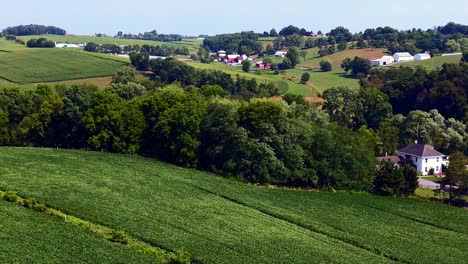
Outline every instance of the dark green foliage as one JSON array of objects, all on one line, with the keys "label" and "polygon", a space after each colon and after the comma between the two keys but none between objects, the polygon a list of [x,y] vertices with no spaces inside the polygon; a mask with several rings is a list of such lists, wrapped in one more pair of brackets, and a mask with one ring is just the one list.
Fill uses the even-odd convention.
[{"label": "dark green foliage", "polygon": [[144,100],[141,108],[146,120],[146,130],[143,136],[144,147],[143,151],[148,154],[170,162],[186,166],[196,167],[198,163],[198,158],[197,154],[200,143],[200,124],[206,112],[206,101],[196,89],[186,93],[180,87],[172,86],[157,91],[149,94]]},{"label": "dark green foliage", "polygon": [[248,32],[244,32],[232,34],[225,34],[207,37],[203,40],[203,47],[207,48],[212,51],[224,50],[228,53],[237,53],[250,55],[257,54],[261,52],[262,46],[260,42],[258,42],[258,35],[255,33],[250,31]]},{"label": "dark green foliage", "polygon": [[249,71],[250,73],[251,62],[247,60],[243,60],[242,63],[242,69],[243,71],[248,73]]},{"label": "dark green foliage", "polygon": [[90,42],[91,43],[87,43],[84,49],[86,51],[91,52],[110,53],[114,54],[118,54],[122,53],[122,49],[119,45],[115,44],[103,44],[101,45]]},{"label": "dark green foliage", "polygon": [[395,113],[406,114],[411,111],[416,110],[428,111],[432,109],[436,109],[444,116],[448,118],[452,117],[461,120],[467,116],[466,112],[467,96],[468,89],[466,85],[468,78],[468,68],[466,65],[444,64],[441,69],[428,72],[423,68],[419,68],[413,69],[408,67],[381,69],[374,69],[371,73],[367,81],[367,86],[376,87],[389,96],[389,100]]},{"label": "dark green foliage", "polygon": [[112,233],[110,235],[110,241],[118,243],[125,245],[128,244],[128,238],[125,232],[120,230],[119,231],[113,230],[112,229]]},{"label": "dark green foliage", "polygon": [[41,38],[37,39],[32,39],[27,42],[27,47],[32,48],[55,48],[55,43],[52,41],[50,41],[45,38]]},{"label": "dark green foliage", "polygon": [[286,93],[288,94],[283,95],[283,100],[290,104],[290,105],[294,103],[299,104],[307,104],[307,102],[305,101],[303,96],[294,94]]},{"label": "dark green foliage", "polygon": [[347,58],[342,62],[341,67],[347,72],[351,71],[351,75],[354,77],[358,77],[362,75],[366,78],[372,68],[372,66],[369,60],[364,58],[358,57],[357,56],[352,60],[348,58]]},{"label": "dark green foliage", "polygon": [[32,25],[21,25],[7,28],[2,31],[4,35],[14,35],[18,36],[37,35],[49,34],[60,35],[66,35],[66,31],[60,28],[52,26],[36,25],[30,24]]},{"label": "dark green foliage", "polygon": [[139,53],[133,52],[129,54],[132,65],[138,70],[145,71],[150,69],[149,56],[149,54],[147,53]]},{"label": "dark green foliage", "polygon": [[332,66],[330,62],[328,61],[322,60],[320,63],[320,69],[325,72],[331,71],[332,70]]},{"label": "dark green foliage", "polygon": [[301,77],[301,83],[305,84],[306,83],[310,80],[310,74],[308,72],[304,72]]},{"label": "dark green foliage", "polygon": [[125,100],[129,100],[134,98],[138,96],[141,96],[147,92],[146,88],[142,85],[137,83],[130,82],[125,84],[121,83],[115,83],[110,86],[107,90],[112,93],[116,94],[121,98]]},{"label": "dark green foliage", "polygon": [[402,167],[398,167],[389,160],[384,160],[380,162],[376,171],[376,176],[374,182],[374,192],[381,195],[388,195],[392,196],[401,195],[408,195],[413,194],[418,185],[418,179],[416,170],[411,164],[406,164]]},{"label": "dark green foliage", "polygon": [[112,77],[112,83],[116,84],[120,84],[135,83],[137,82],[137,76],[138,72],[132,67],[126,66],[117,71]]},{"label": "dark green foliage", "polygon": [[115,94],[105,92],[101,92],[96,94],[91,103],[92,107],[88,110],[83,118],[83,123],[90,134],[88,141],[89,146],[94,149],[112,152],[127,153],[135,153],[139,151],[141,144],[141,136],[145,127],[144,117],[135,104],[131,102],[125,102]]}]

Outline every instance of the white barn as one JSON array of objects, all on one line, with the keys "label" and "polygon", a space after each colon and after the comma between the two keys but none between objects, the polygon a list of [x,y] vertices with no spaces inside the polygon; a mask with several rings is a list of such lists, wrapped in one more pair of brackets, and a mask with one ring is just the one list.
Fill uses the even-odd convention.
[{"label": "white barn", "polygon": [[55,47],[58,48],[80,48],[81,46],[77,44],[63,43],[59,43],[55,42]]},{"label": "white barn", "polygon": [[430,54],[424,53],[421,53],[414,55],[414,60],[419,61],[426,60],[431,58]]},{"label": "white barn", "polygon": [[383,66],[388,65],[394,63],[394,58],[391,56],[383,56],[383,57],[379,59],[373,60],[370,61],[373,66]]},{"label": "white barn", "polygon": [[414,58],[410,53],[406,52],[398,52],[393,55],[393,58],[395,62],[412,61],[414,60]]},{"label": "white barn", "polygon": [[285,51],[277,51],[274,56],[277,57],[285,57],[287,54],[287,52]]},{"label": "white barn", "polygon": [[434,170],[434,174],[442,173],[442,165],[446,165],[445,155],[435,150],[432,146],[423,144],[419,144],[415,143],[407,146],[399,150],[398,151],[400,157],[406,160],[410,160],[416,167],[417,171],[423,176],[428,175],[428,172],[432,169]]}]

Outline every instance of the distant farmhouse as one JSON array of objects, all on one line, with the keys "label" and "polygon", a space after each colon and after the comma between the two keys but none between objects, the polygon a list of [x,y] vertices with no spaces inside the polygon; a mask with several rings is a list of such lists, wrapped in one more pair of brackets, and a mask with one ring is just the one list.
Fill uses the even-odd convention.
[{"label": "distant farmhouse", "polygon": [[398,150],[398,156],[386,156],[377,158],[377,161],[388,160],[395,164],[395,166],[401,166],[407,162],[411,162],[416,168],[419,174],[425,176],[429,175],[429,172],[433,172],[433,174],[442,174],[442,167],[448,164],[447,156],[437,151],[431,146],[426,144],[421,144],[415,143],[407,146],[403,148]]},{"label": "distant farmhouse", "polygon": [[406,52],[397,52],[399,53],[395,53],[393,56],[394,61],[396,62],[413,61],[414,59],[414,58],[410,53]]}]

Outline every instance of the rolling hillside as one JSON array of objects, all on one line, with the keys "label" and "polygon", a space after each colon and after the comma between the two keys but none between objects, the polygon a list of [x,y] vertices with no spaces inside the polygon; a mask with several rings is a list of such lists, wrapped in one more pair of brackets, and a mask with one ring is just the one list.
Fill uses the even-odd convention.
[{"label": "rolling hillside", "polygon": [[[136,252],[124,246],[103,240],[92,234],[84,231],[77,227],[70,225],[38,212],[26,209],[0,200],[0,263],[7,263],[120,263],[154,263],[155,259],[145,255]],[[92,252],[92,254],[83,254],[86,252]]]},{"label": "rolling hillside", "polygon": [[[0,151],[0,189],[17,191],[22,197],[32,197],[53,207],[91,222],[124,231],[130,235],[168,250],[186,249],[192,256],[192,260],[202,263],[378,263],[396,262],[409,263],[457,263],[468,258],[467,248],[468,242],[468,213],[463,210],[429,202],[400,198],[376,197],[364,194],[326,193],[257,187],[194,170],[180,168],[147,158],[83,151],[2,147]],[[5,249],[6,245],[0,242],[0,252]],[[48,254],[45,250],[34,254]]]}]

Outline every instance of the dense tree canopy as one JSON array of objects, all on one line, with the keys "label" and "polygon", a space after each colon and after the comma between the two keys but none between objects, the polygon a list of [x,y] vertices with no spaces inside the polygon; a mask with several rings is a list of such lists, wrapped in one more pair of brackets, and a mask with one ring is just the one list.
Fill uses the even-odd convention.
[{"label": "dense tree canopy", "polygon": [[13,35],[18,36],[35,35],[51,34],[60,35],[66,35],[66,31],[60,28],[52,26],[36,25],[33,24],[29,25],[22,25],[10,27],[7,28],[2,31],[4,35]]}]

